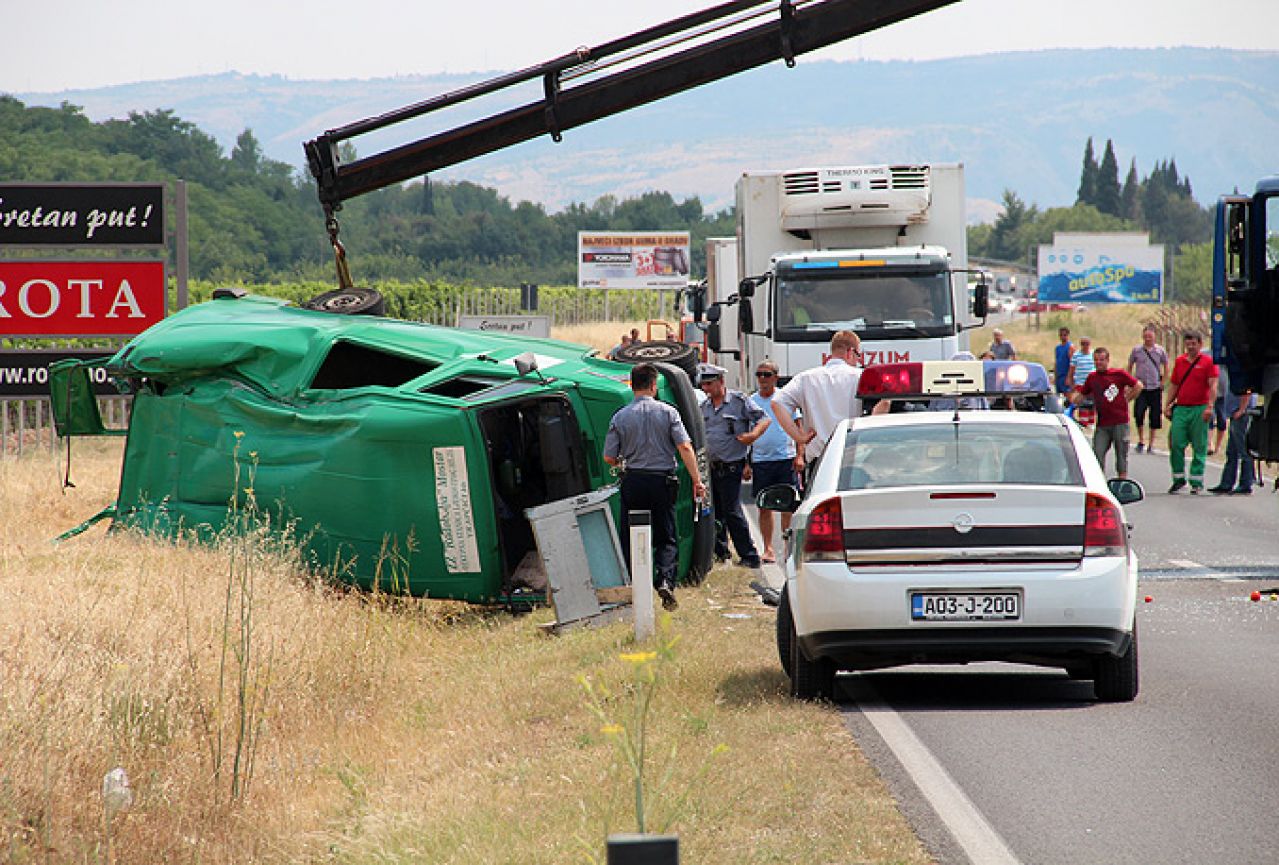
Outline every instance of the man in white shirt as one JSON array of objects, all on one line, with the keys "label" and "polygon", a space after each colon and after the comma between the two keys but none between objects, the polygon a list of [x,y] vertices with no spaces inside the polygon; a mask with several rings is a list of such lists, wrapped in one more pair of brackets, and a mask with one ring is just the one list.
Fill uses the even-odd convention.
[{"label": "man in white shirt", "polygon": [[[795,442],[803,448],[806,463],[811,466],[824,450],[837,424],[846,418],[860,416],[862,407],[856,393],[862,369],[855,364],[861,362],[860,339],[854,331],[845,330],[835,333],[831,340],[828,358],[823,366],[802,371],[778,391],[773,401],[773,413],[778,423]],[[792,419],[796,409],[804,416],[804,430]]]}]

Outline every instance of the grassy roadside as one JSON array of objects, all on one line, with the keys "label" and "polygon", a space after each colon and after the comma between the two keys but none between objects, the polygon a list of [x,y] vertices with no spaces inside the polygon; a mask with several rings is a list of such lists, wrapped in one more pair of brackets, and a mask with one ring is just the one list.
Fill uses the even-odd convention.
[{"label": "grassy roadside", "polygon": [[[521,618],[444,602],[400,601],[332,590],[299,572],[286,553],[238,543],[195,548],[106,533],[102,526],[54,547],[47,540],[110,502],[119,474],[119,443],[77,444],[73,490],[60,494],[56,461],[45,454],[0,462],[0,663],[0,860],[12,862],[308,862],[555,863],[601,861],[606,832],[634,830],[629,779],[618,767],[613,739],[589,709],[580,676],[616,695],[605,706],[627,712],[635,669],[619,656],[635,649],[625,624],[549,638],[535,626],[552,618],[548,610]],[[788,700],[773,646],[774,613],[755,599],[743,570],[720,568],[700,588],[684,590],[666,634],[676,640],[673,660],[662,667],[650,725],[650,809],[658,825],[670,818],[689,863],[925,863],[929,859],[831,709]],[[101,793],[104,774],[118,765],[129,773],[133,802],[107,820]]]}]

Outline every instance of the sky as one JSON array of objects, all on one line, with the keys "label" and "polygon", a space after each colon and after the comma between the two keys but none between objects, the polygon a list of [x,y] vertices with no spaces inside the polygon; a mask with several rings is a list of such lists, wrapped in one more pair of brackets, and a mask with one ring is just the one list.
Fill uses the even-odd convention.
[{"label": "sky", "polygon": [[[227,72],[282,75],[294,79],[373,78],[400,75],[514,70],[544,62],[582,45],[596,45],[712,4],[712,0],[631,0],[492,0],[462,4],[448,0],[313,0],[301,3],[272,0],[219,0],[215,3],[151,0],[0,0],[7,39],[0,54],[0,92],[50,92]],[[843,60],[924,60],[1007,51],[1064,48],[1200,46],[1279,51],[1279,0],[962,0],[952,5],[807,56]]]}]

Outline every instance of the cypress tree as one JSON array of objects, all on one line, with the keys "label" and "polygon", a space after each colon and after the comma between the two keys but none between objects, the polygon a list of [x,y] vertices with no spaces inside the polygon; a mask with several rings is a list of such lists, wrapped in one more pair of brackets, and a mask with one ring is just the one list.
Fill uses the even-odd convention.
[{"label": "cypress tree", "polygon": [[1116,216],[1121,216],[1121,193],[1118,175],[1117,161],[1114,152],[1112,140],[1108,139],[1096,179],[1096,192],[1095,205],[1100,212]]},{"label": "cypress tree", "polygon": [[1123,218],[1140,223],[1141,219],[1140,196],[1140,183],[1135,165],[1135,156],[1131,162],[1120,196],[1121,204],[1121,210],[1120,214]]},{"label": "cypress tree", "polygon": [[1097,180],[1099,169],[1094,153],[1092,138],[1088,137],[1086,144],[1076,204],[1084,204],[1096,206]]}]

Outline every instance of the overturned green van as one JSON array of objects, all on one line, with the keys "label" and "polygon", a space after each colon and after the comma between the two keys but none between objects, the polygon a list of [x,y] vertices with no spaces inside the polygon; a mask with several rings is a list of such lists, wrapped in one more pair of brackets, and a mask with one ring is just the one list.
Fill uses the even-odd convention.
[{"label": "overturned green van", "polygon": [[[482,603],[507,603],[520,588],[516,574],[537,549],[525,509],[602,488],[616,480],[601,455],[610,417],[632,398],[627,365],[603,359],[583,345],[301,308],[276,299],[220,289],[213,300],[181,310],[137,336],[104,364],[117,385],[134,394],[113,521],[170,536],[185,529],[207,534],[221,530],[251,484],[256,505],[297,536],[315,562],[356,586]],[[104,433],[88,378],[90,363],[66,360],[52,367],[51,391],[60,436]],[[712,566],[713,519],[696,519],[691,484],[682,467],[677,517],[680,528],[680,579],[697,583]],[[705,436],[694,392],[685,370],[660,362],[659,398],[677,406],[704,465]],[[391,586],[385,567],[389,550],[395,553],[395,581]]]}]

